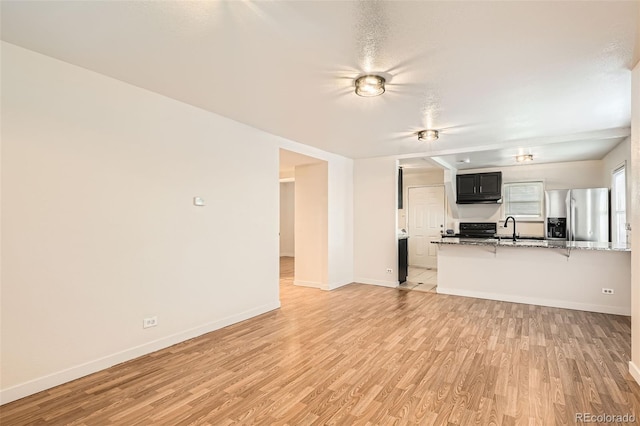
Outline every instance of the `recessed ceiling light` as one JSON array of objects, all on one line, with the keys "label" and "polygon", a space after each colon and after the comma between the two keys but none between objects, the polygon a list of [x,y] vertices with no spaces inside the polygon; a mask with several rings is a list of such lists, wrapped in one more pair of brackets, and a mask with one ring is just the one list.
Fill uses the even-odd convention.
[{"label": "recessed ceiling light", "polygon": [[469,163],[472,161],[468,158],[465,159],[459,160],[456,162],[461,164],[464,163]]},{"label": "recessed ceiling light", "polygon": [[522,155],[518,155],[515,157],[517,162],[528,162],[533,160],[533,155],[531,154],[526,154]]},{"label": "recessed ceiling light", "polygon": [[438,130],[428,129],[429,130],[425,130],[418,132],[418,140],[421,141],[433,141],[438,139],[439,138],[439,134]]},{"label": "recessed ceiling light", "polygon": [[360,77],[355,80],[355,93],[360,96],[365,97],[371,97],[380,95],[385,92],[385,80],[383,77],[376,75],[365,75]]}]

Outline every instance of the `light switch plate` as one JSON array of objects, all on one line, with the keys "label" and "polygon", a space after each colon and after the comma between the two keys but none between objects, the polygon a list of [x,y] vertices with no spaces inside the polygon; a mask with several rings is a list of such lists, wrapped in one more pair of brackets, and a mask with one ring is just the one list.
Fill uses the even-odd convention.
[{"label": "light switch plate", "polygon": [[194,205],[197,206],[205,206],[205,202],[203,198],[201,197],[194,197],[193,200]]}]

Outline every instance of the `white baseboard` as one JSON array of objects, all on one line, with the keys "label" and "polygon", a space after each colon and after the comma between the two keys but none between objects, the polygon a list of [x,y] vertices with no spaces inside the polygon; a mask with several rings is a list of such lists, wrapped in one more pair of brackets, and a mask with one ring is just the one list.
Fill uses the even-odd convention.
[{"label": "white baseboard", "polygon": [[547,299],[523,296],[519,296],[475,291],[471,291],[463,289],[443,288],[439,286],[436,289],[437,293],[442,294],[461,296],[518,303],[545,306],[585,311],[630,316],[631,314],[631,308],[612,306],[591,304],[587,304],[562,300]]},{"label": "white baseboard", "polygon": [[373,285],[381,286],[393,288],[397,288],[399,284],[398,281],[387,281],[377,280],[365,278],[356,278],[354,283],[357,283]]},{"label": "white baseboard", "polygon": [[280,302],[277,301],[234,315],[196,327],[140,345],[94,360],[26,382],[4,389],[0,390],[0,405],[5,404],[36,393],[105,369],[117,364],[166,348],[173,345],[248,319],[279,308]]},{"label": "white baseboard", "polygon": [[330,291],[351,283],[351,281],[342,283],[338,282],[339,283],[325,284],[319,282],[299,280],[294,280],[295,285],[307,287],[321,289],[321,290]]},{"label": "white baseboard", "polygon": [[629,363],[629,371],[631,375],[640,386],[640,368],[631,361]]},{"label": "white baseboard", "polygon": [[318,282],[311,281],[297,280],[294,279],[293,284],[299,286],[310,287],[320,289],[326,289],[324,285],[322,283]]},{"label": "white baseboard", "polygon": [[341,283],[339,282],[337,283],[329,284],[326,290],[333,290],[344,286],[353,283],[352,281],[347,281],[349,282],[345,282]]}]

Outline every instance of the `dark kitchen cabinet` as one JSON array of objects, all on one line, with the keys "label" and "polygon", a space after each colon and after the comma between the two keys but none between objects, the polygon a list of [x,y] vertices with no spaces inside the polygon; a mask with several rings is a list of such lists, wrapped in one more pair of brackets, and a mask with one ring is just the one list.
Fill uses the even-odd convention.
[{"label": "dark kitchen cabinet", "polygon": [[502,172],[491,172],[485,173],[458,175],[456,176],[457,196],[457,204],[480,203],[496,203],[501,200]]},{"label": "dark kitchen cabinet", "polygon": [[462,197],[471,197],[475,196],[476,192],[477,185],[476,183],[477,179],[475,174],[471,174],[467,175],[457,175],[457,194],[459,199],[461,195]]},{"label": "dark kitchen cabinet", "polygon": [[403,169],[399,167],[398,172],[398,209],[403,209]]},{"label": "dark kitchen cabinet", "polygon": [[403,283],[407,280],[408,272],[408,238],[403,238],[398,240],[398,279],[399,283]]},{"label": "dark kitchen cabinet", "polygon": [[502,181],[501,172],[496,172],[494,173],[478,174],[478,193],[482,196],[494,197],[501,198],[501,185]]}]

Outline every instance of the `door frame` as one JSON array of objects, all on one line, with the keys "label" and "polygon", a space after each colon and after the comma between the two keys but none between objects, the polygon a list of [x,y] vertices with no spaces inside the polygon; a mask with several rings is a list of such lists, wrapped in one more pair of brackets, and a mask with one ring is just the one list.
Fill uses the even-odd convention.
[{"label": "door frame", "polygon": [[[443,216],[445,224],[447,223],[447,213],[448,199],[445,184],[443,183],[441,184],[412,185],[406,187],[406,205],[404,209],[405,211],[405,223],[407,228],[407,232],[410,237],[409,221],[411,197],[409,196],[411,188],[420,188],[439,187],[443,187],[443,199],[444,207]],[[446,232],[446,228],[444,226],[442,232]],[[410,252],[408,256],[410,258]]]}]

